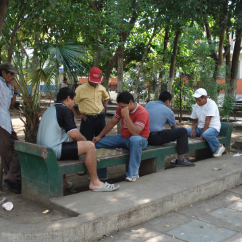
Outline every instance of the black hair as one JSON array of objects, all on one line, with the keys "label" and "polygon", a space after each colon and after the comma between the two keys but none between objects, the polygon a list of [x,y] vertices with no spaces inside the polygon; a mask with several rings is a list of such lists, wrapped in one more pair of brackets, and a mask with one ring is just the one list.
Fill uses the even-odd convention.
[{"label": "black hair", "polygon": [[117,103],[120,103],[129,104],[130,101],[134,102],[134,98],[133,95],[126,91],[122,92],[117,96]]},{"label": "black hair", "polygon": [[166,91],[162,91],[164,92],[161,92],[159,96],[159,100],[160,100],[164,102],[168,100],[171,101],[172,97],[170,93],[171,92]]},{"label": "black hair", "polygon": [[10,71],[4,69],[0,69],[0,75],[2,78],[2,71],[6,71],[5,72],[7,75]]},{"label": "black hair", "polygon": [[75,91],[74,92],[71,88],[67,87],[64,87],[60,89],[57,95],[57,102],[61,102],[67,99],[67,98],[69,95],[72,100],[74,98],[76,94]]}]

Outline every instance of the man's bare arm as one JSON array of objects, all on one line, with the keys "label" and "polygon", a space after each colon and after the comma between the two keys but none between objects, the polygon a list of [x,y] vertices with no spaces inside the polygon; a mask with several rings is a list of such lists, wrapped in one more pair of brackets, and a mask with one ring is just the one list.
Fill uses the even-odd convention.
[{"label": "man's bare arm", "polygon": [[195,138],[196,136],[196,130],[198,122],[198,119],[193,119],[192,122],[192,132],[190,133],[190,137]]},{"label": "man's bare arm", "polygon": [[95,143],[99,141],[101,137],[102,137],[108,133],[119,121],[120,120],[114,117],[112,117],[112,118],[107,124],[98,136],[93,138],[93,142]]},{"label": "man's bare arm", "polygon": [[77,129],[73,129],[75,130],[70,130],[72,131],[68,132],[68,134],[73,140],[78,141],[86,141],[86,139]]},{"label": "man's bare arm", "polygon": [[136,136],[140,134],[143,129],[143,128],[134,124],[130,118],[129,114],[129,110],[126,106],[125,108],[123,108],[122,107],[121,112],[126,122],[127,126],[128,129],[131,134]]}]

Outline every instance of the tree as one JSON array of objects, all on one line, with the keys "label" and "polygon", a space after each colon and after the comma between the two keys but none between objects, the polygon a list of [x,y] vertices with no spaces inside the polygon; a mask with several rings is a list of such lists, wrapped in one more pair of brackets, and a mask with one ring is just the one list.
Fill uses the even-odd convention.
[{"label": "tree", "polygon": [[3,27],[4,25],[4,21],[7,14],[7,12],[9,4],[9,0],[2,0],[0,3],[0,35],[1,37]]},{"label": "tree", "polygon": [[[25,141],[35,143],[41,115],[44,110],[41,111],[39,105],[40,100],[42,97],[43,92],[52,82],[55,77],[56,73],[58,73],[59,67],[62,63],[69,77],[74,78],[81,72],[82,72],[83,66],[81,63],[85,62],[85,56],[83,53],[83,49],[78,45],[72,43],[68,43],[64,44],[60,44],[52,45],[47,45],[48,59],[42,59],[37,62],[41,65],[34,69],[30,68],[26,70],[23,66],[24,59],[21,58],[18,53],[15,53],[16,58],[15,63],[16,68],[18,72],[19,79],[17,81],[21,96],[24,102],[21,114],[25,117],[25,121],[22,117],[21,119],[24,123],[25,131]],[[45,83],[43,89],[39,91],[40,82]],[[27,88],[30,87],[30,90]],[[46,56],[47,54],[43,55]]]}]

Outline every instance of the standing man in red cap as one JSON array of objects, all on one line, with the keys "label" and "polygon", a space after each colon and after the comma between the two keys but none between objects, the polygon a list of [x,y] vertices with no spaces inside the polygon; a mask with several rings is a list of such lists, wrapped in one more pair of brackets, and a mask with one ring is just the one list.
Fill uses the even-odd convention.
[{"label": "standing man in red cap", "polygon": [[19,160],[16,152],[14,149],[14,141],[18,139],[17,135],[13,129],[10,114],[9,109],[14,107],[18,90],[17,84],[14,79],[15,79],[15,74],[17,73],[15,69],[12,64],[7,62],[0,64],[0,155],[3,166],[4,172],[5,170],[6,176],[3,185],[7,187],[11,190],[16,193],[21,193],[21,172]]},{"label": "standing man in red cap", "polygon": [[[106,125],[105,118],[105,114],[107,105],[109,101],[109,95],[104,86],[100,85],[102,78],[102,70],[96,67],[93,67],[90,72],[89,79],[88,77],[88,82],[81,85],[75,90],[76,94],[75,102],[78,103],[79,112],[82,114],[78,115],[74,112],[76,118],[80,118],[81,120],[80,132],[87,140],[91,141],[94,137],[98,136],[105,126]],[[98,170],[99,179],[107,179],[106,171],[103,177],[101,170]]]}]

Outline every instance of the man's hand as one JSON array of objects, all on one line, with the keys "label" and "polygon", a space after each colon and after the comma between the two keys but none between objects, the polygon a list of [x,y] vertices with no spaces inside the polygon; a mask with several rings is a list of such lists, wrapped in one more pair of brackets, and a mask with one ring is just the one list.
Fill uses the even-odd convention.
[{"label": "man's hand", "polygon": [[190,134],[191,139],[192,138],[195,138],[196,136],[196,131],[192,131]]},{"label": "man's hand", "polygon": [[86,121],[87,118],[84,113],[80,114],[77,114],[75,117],[78,119]]},{"label": "man's hand", "polygon": [[129,116],[129,111],[128,107],[125,107],[121,109],[121,113],[124,118],[127,118],[125,117]]},{"label": "man's hand", "polygon": [[201,136],[200,136],[196,139],[200,140],[205,141],[202,136],[202,133]]},{"label": "man's hand", "polygon": [[18,92],[18,88],[17,84],[15,80],[12,80],[7,83],[8,84],[14,87],[14,92],[17,93]]},{"label": "man's hand", "polygon": [[6,84],[13,86],[17,89],[17,84],[15,80],[12,80],[10,81]]},{"label": "man's hand", "polygon": [[92,141],[94,144],[98,142],[100,139],[100,137],[98,136],[96,137],[94,137]]}]

